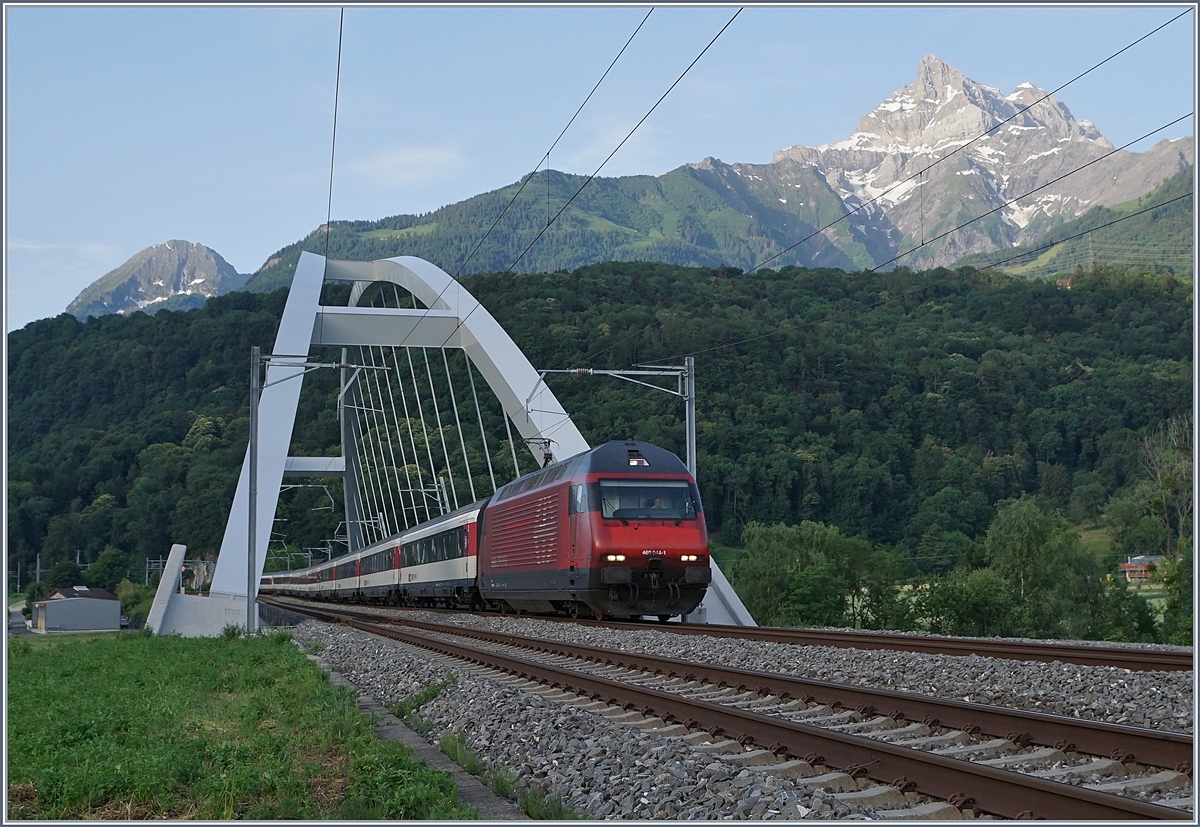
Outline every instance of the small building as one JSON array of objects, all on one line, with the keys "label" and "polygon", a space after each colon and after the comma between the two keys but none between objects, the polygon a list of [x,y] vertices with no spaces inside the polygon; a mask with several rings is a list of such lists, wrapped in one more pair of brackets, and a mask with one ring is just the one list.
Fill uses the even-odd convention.
[{"label": "small building", "polygon": [[1161,556],[1140,555],[1135,557],[1127,558],[1127,560],[1118,564],[1119,569],[1124,573],[1128,583],[1143,583],[1148,581],[1153,571],[1165,558]]},{"label": "small building", "polygon": [[104,589],[76,586],[72,588],[57,588],[43,600],[34,602],[32,606],[31,627],[33,631],[48,632],[117,630],[121,629],[121,604],[117,597]]}]

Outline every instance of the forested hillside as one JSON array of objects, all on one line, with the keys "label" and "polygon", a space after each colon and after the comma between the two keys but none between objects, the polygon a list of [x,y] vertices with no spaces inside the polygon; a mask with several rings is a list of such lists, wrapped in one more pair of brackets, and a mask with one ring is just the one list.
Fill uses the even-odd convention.
[{"label": "forested hillside", "polygon": [[[1038,277],[1053,275],[1068,276],[1078,268],[1089,269],[1096,263],[1114,265],[1139,265],[1142,270],[1173,273],[1176,277],[1191,280],[1193,275],[1194,221],[1194,197],[1185,197],[1193,193],[1194,167],[1188,166],[1144,196],[1110,207],[1097,207],[1051,231],[1038,241],[1005,250],[963,258],[959,265],[982,267],[990,262],[1005,261],[1002,269],[1015,275]],[[1159,204],[1164,206],[1147,210]]]},{"label": "forested hillside", "polygon": [[[1102,269],[1075,277],[1069,289],[970,269],[875,274],[789,268],[755,273],[640,263],[605,264],[539,275],[483,275],[464,279],[538,368],[623,367],[697,354],[700,486],[710,525],[725,543],[747,545],[739,568],[747,602],[762,620],[936,627],[943,630],[1153,637],[1143,606],[1103,573],[1115,570],[1115,558],[1084,560],[1065,524],[1107,524],[1120,553],[1181,553],[1191,521],[1174,507],[1180,490],[1149,471],[1145,456],[1157,443],[1178,462],[1179,444],[1162,442],[1168,423],[1189,414],[1193,392],[1191,287],[1172,278]],[[76,548],[101,571],[135,568],[181,541],[194,553],[215,554],[245,446],[249,346],[270,347],[284,297],[279,292],[215,297],[202,310],[77,321],[68,315],[34,323],[9,335],[9,555],[28,569],[40,550],[44,567],[74,559]],[[682,406],[677,399],[599,377],[549,376],[550,384],[591,444],[617,438],[645,438],[683,454]],[[311,374],[293,452],[336,453],[333,372]],[[1023,566],[1039,556],[1059,568],[1050,586],[1076,589],[1053,599],[1022,599],[969,616],[953,613],[1030,574]],[[285,509],[289,545],[314,545],[333,518],[311,511],[325,493],[308,489]],[[897,604],[866,604],[855,596],[895,594],[898,583],[922,596],[923,615]],[[1074,626],[1043,615],[1079,603]],[[1004,538],[1042,537],[1030,547]],[[766,560],[770,576],[750,576]],[[866,574],[888,581],[864,586]],[[509,449],[496,442],[498,462]]]},{"label": "forested hillside", "polygon": [[[587,177],[548,170],[493,192],[485,193],[423,215],[397,215],[375,221],[333,221],[329,228],[328,255],[336,259],[367,260],[410,254],[431,261],[451,273],[483,273],[509,268],[539,234],[545,231],[515,269],[526,272],[571,269],[604,260],[668,261],[684,265],[748,267],[797,242],[845,213],[841,203],[825,182],[808,169],[796,171],[798,183],[787,184],[792,206],[780,204],[775,192],[759,198],[741,186],[734,195],[714,189],[712,164],[686,165],[660,176],[643,175],[594,179],[547,230],[546,225],[585,183]],[[876,262],[844,222],[829,232],[838,244],[853,252],[849,256],[822,235],[788,254],[786,262],[850,268]],[[325,253],[327,231],[323,228],[273,254],[247,284],[248,290],[272,290],[289,283],[302,250]],[[493,233],[480,242],[481,228],[488,228],[503,214]],[[724,177],[740,184],[737,174]]]}]

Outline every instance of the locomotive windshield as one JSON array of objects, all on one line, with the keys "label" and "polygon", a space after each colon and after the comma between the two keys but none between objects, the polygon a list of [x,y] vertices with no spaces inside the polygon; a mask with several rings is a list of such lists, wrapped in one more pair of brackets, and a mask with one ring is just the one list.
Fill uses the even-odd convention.
[{"label": "locomotive windshield", "polygon": [[602,518],[633,519],[692,520],[696,518],[696,506],[689,483],[684,480],[643,481],[639,480],[600,480],[599,484]]}]

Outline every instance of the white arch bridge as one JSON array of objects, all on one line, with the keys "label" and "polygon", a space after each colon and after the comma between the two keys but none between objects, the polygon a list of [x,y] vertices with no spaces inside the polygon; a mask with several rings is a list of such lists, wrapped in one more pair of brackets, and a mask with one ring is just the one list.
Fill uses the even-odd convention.
[{"label": "white arch bridge", "polygon": [[[259,405],[255,493],[251,493],[251,457],[248,449],[226,526],[209,597],[176,594],[185,546],[173,545],[164,575],[147,623],[157,632],[199,636],[218,634],[227,624],[245,625],[264,567],[280,493],[286,478],[338,477],[344,490],[345,530],[336,540],[350,552],[385,539],[409,527],[486,496],[521,472],[516,443],[522,441],[526,467],[563,459],[588,450],[589,445],[537,371],[494,318],[462,285],[432,263],[410,256],[367,262],[335,261],[308,252],[301,253],[267,368]],[[307,360],[311,348],[341,348],[340,369],[338,409],[342,456],[330,457],[288,456],[305,373],[318,367]],[[713,561],[713,582],[695,619],[752,626],[753,621]],[[496,471],[497,440],[488,438],[480,398],[490,392],[502,410],[514,471]],[[353,285],[347,307],[319,304],[325,282],[349,282]],[[250,517],[252,501],[255,515],[252,570]]]}]

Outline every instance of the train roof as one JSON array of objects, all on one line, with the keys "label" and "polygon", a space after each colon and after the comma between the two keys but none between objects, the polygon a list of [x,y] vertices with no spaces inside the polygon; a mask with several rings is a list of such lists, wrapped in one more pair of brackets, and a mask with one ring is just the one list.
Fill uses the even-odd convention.
[{"label": "train roof", "polygon": [[651,443],[639,441],[611,441],[579,456],[586,458],[586,473],[611,473],[688,474],[688,470],[683,462],[673,453]]},{"label": "train roof", "polygon": [[525,475],[498,489],[493,498],[495,502],[550,484],[566,477],[592,473],[653,474],[689,474],[688,469],[676,455],[651,443],[640,441],[611,441],[591,450]]}]

